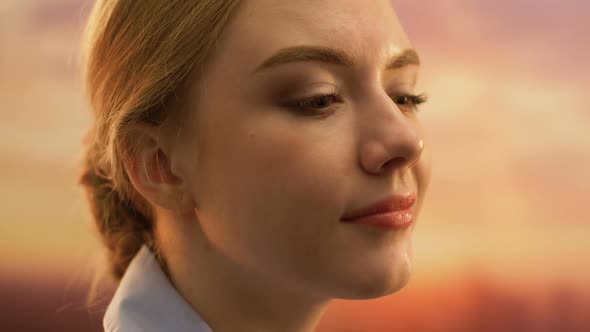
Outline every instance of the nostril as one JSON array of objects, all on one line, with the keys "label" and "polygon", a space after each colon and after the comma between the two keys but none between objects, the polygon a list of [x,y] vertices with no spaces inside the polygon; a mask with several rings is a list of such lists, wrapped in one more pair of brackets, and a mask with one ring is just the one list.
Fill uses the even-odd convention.
[{"label": "nostril", "polygon": [[384,168],[396,168],[403,164],[405,162],[405,158],[403,157],[396,157],[392,159],[391,159],[384,164],[383,167]]}]

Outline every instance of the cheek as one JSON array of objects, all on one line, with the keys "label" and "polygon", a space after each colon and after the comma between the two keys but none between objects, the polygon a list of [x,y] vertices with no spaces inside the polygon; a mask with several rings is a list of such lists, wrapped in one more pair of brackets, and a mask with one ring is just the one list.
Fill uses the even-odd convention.
[{"label": "cheek", "polygon": [[[338,207],[341,200],[337,195],[342,184],[338,169],[343,152],[331,150],[328,154],[316,141],[300,136],[282,133],[257,138],[252,138],[249,145],[240,152],[236,151],[242,155],[239,172],[241,176],[236,175],[234,181],[241,185],[235,187],[236,191],[235,195],[248,195],[243,208],[252,210],[251,218],[262,214],[269,217],[268,223],[279,223],[284,224],[287,220],[298,219],[298,227],[311,215],[322,213],[330,214]],[[289,225],[280,225],[285,228]]]},{"label": "cheek", "polygon": [[329,209],[340,201],[337,193],[341,193],[342,179],[347,153],[343,142],[336,141],[327,134],[318,134],[318,129],[310,129],[314,124],[295,121],[268,121],[268,125],[261,126],[256,130],[247,131],[232,145],[231,160],[226,166],[235,165],[233,177],[235,182],[241,184],[241,188],[235,188],[241,192],[250,192],[254,201],[251,206],[269,211],[280,210],[285,213],[305,214],[306,210],[322,206]]},{"label": "cheek", "polygon": [[232,139],[225,138],[224,145],[216,148],[221,153],[215,153],[207,168],[208,180],[207,190],[214,198],[209,202],[212,207],[211,216],[218,216],[215,223],[209,222],[211,231],[219,239],[224,239],[223,244],[228,252],[241,261],[252,265],[289,263],[294,265],[313,252],[338,224],[345,200],[344,166],[349,162],[343,160],[348,154],[342,143],[322,141],[308,132],[270,126],[253,130],[246,130],[239,134],[235,132]]}]

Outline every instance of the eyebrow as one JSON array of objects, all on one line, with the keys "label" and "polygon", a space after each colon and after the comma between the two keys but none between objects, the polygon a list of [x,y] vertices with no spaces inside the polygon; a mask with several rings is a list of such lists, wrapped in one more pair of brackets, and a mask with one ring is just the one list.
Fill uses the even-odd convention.
[{"label": "eyebrow", "polygon": [[[277,66],[295,62],[318,62],[339,65],[349,67],[354,67],[354,59],[342,50],[326,47],[302,46],[296,46],[281,49],[277,52],[268,58],[252,71],[252,74]],[[387,70],[396,69],[409,65],[420,65],[419,57],[415,49],[409,48],[402,51],[391,58],[385,67]]]}]

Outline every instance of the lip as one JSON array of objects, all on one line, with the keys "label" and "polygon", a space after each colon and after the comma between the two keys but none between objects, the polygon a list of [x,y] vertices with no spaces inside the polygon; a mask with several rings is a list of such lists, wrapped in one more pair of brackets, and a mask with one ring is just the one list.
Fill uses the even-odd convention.
[{"label": "lip", "polygon": [[400,230],[405,229],[413,223],[414,219],[414,214],[411,208],[403,210],[397,211],[393,211],[377,214],[373,214],[358,218],[346,223],[354,225],[359,224],[369,225],[373,227],[377,227],[388,230],[392,229],[396,230]]},{"label": "lip", "polygon": [[354,211],[345,214],[340,220],[344,222],[356,222],[368,216],[377,215],[392,212],[397,212],[409,209],[416,201],[416,194],[412,192],[402,194],[396,194],[389,196],[386,198]]}]

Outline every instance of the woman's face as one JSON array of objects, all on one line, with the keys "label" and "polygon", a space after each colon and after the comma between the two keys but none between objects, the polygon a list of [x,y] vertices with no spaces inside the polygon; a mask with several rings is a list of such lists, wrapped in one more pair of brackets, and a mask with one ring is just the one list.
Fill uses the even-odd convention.
[{"label": "woman's face", "polygon": [[[212,246],[248,270],[268,278],[268,283],[285,283],[322,297],[360,299],[382,296],[400,289],[409,280],[412,226],[403,230],[380,229],[364,225],[340,222],[343,215],[396,193],[415,192],[418,199],[412,208],[417,218],[429,180],[430,166],[420,122],[412,107],[395,103],[396,96],[421,93],[415,90],[418,66],[411,63],[400,68],[385,70],[386,63],[411,46],[389,1],[331,0],[282,1],[251,0],[243,2],[219,41],[218,48],[199,85],[194,86],[189,95],[191,136],[183,144],[191,166],[190,187],[197,203],[195,211],[202,230]],[[280,50],[297,46],[320,47],[344,51],[353,63],[337,64],[300,56],[298,61],[271,65],[257,70],[262,63]],[[335,93],[339,97],[322,99],[298,109],[293,103],[313,96]]]}]

